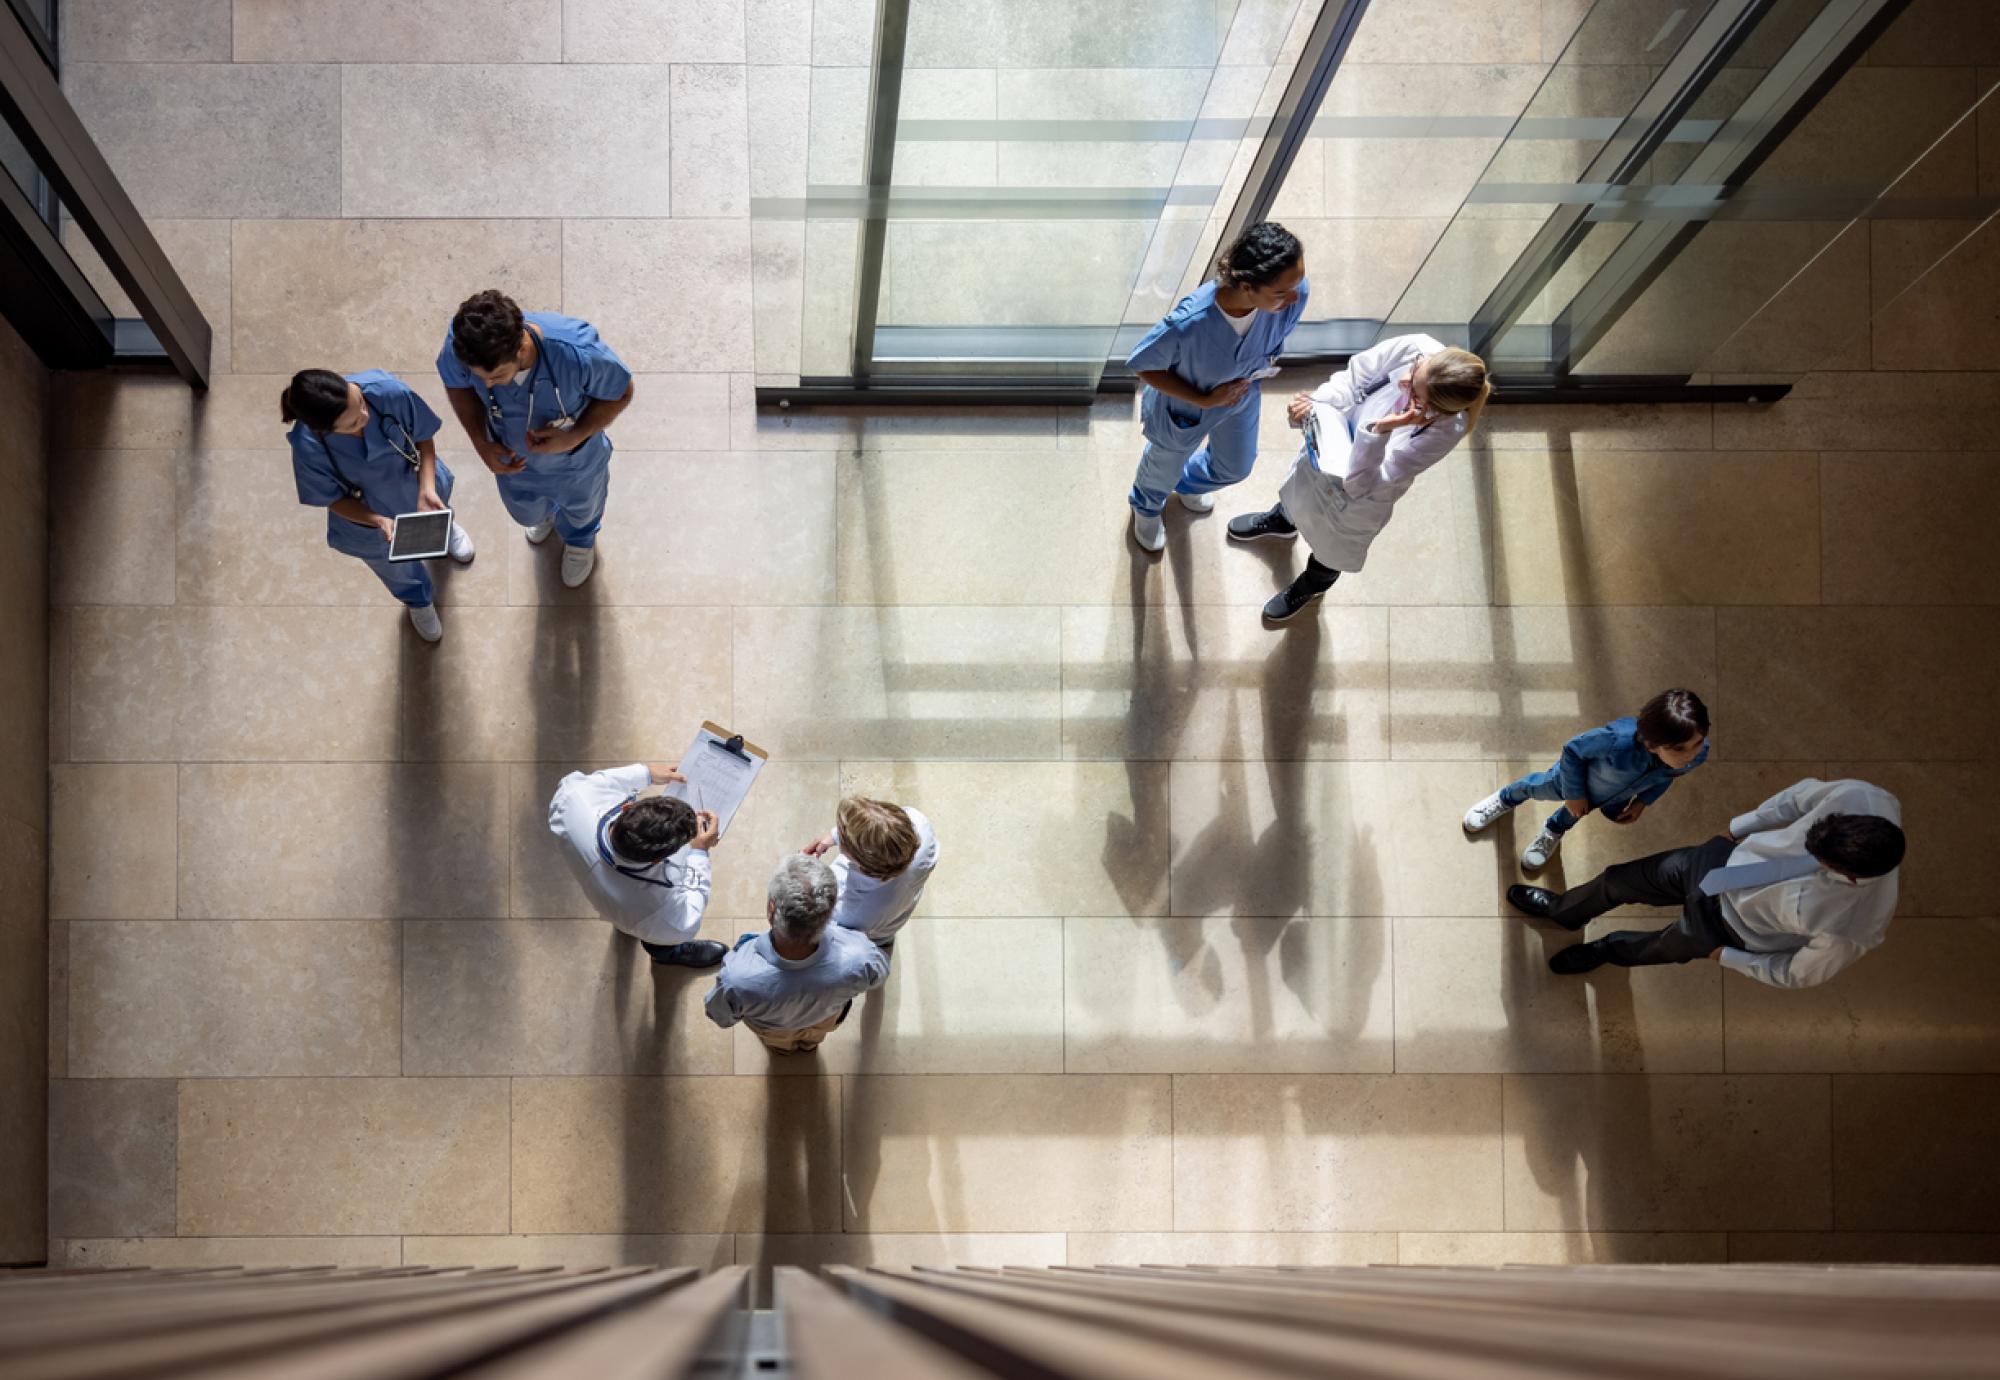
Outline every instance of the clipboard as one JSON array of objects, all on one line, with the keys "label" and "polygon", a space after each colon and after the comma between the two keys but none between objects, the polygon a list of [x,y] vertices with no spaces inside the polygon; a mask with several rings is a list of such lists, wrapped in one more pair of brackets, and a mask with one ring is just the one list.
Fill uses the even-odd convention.
[{"label": "clipboard", "polygon": [[768,753],[729,729],[710,721],[704,721],[680,760],[679,769],[687,781],[667,783],[660,793],[684,800],[697,809],[711,811],[718,817],[718,835],[724,835],[768,758]]}]

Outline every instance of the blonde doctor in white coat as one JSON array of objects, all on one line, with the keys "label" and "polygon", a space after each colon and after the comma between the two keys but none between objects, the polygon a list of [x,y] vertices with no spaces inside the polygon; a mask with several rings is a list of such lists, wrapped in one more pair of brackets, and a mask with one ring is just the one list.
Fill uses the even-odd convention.
[{"label": "blonde doctor in white coat", "polygon": [[1318,445],[1303,444],[1281,489],[1279,503],[1268,512],[1238,516],[1228,523],[1228,536],[1239,541],[1305,536],[1310,552],[1306,570],[1264,605],[1263,616],[1272,623],[1289,621],[1332,586],[1342,572],[1360,571],[1374,537],[1387,525],[1395,503],[1421,473],[1449,454],[1474,428],[1491,390],[1485,363],[1475,355],[1420,334],[1392,337],[1358,354],[1314,393],[1295,395],[1287,411],[1294,427],[1313,419]]}]

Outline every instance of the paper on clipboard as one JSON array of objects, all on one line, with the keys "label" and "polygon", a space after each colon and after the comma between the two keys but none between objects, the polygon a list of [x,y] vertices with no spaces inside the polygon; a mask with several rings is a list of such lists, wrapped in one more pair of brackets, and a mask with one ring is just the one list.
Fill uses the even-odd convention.
[{"label": "paper on clipboard", "polygon": [[[713,812],[718,818],[718,833],[725,835],[736,811],[744,801],[769,755],[762,749],[734,737],[729,729],[705,720],[679,761],[679,770],[686,780],[667,784],[660,793],[684,800],[697,809]],[[741,745],[737,749],[728,746],[733,739]]]}]

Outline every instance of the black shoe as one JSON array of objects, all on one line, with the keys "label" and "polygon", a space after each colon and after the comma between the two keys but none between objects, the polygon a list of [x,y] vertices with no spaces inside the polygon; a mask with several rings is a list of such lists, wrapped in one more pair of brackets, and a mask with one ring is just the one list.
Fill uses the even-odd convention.
[{"label": "black shoe", "polygon": [[1560,901],[1559,895],[1544,888],[1514,883],[1506,892],[1507,901],[1518,910],[1538,919],[1551,919]]},{"label": "black shoe", "polygon": [[669,946],[646,944],[646,949],[655,964],[696,968],[708,968],[720,965],[728,951],[725,945],[714,941],[688,941]]},{"label": "black shoe", "polygon": [[1297,536],[1297,528],[1277,508],[1265,512],[1240,515],[1231,519],[1227,525],[1227,534],[1232,539],[1245,542],[1260,539],[1288,539]]},{"label": "black shoe", "polygon": [[1324,595],[1326,589],[1309,589],[1302,575],[1274,596],[1263,606],[1262,613],[1264,619],[1271,623],[1282,623],[1290,620]]},{"label": "black shoe", "polygon": [[1559,951],[1550,957],[1548,964],[1551,971],[1560,975],[1572,975],[1589,973],[1609,961],[1595,942],[1585,942]]}]

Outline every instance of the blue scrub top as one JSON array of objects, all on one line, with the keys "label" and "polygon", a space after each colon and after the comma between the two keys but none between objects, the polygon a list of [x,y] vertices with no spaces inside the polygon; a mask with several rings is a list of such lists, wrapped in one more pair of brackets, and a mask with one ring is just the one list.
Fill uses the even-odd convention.
[{"label": "blue scrub top", "polygon": [[[317,432],[299,421],[288,434],[300,503],[323,508],[344,497],[358,497],[374,512],[391,517],[418,509],[420,442],[434,437],[440,428],[440,417],[399,378],[378,369],[345,376],[360,387],[372,416],[361,437]],[[332,549],[370,559],[386,559],[389,545],[379,530],[329,512],[327,540]],[[438,496],[449,502],[454,478],[440,458],[436,467]]]},{"label": "blue scrub top", "polygon": [[[527,462],[528,470],[569,470],[591,460],[608,459],[611,448],[607,434],[600,431],[567,455],[539,455],[528,449],[526,431],[547,425],[560,416],[579,417],[591,400],[616,401],[631,386],[631,372],[588,322],[556,313],[527,312],[523,318],[539,330],[537,363],[525,378],[490,390],[455,356],[450,329],[436,363],[439,375],[446,388],[471,388],[488,414],[488,435]],[[497,430],[490,417],[496,403],[501,416]]]},{"label": "blue scrub top", "polygon": [[[1274,362],[1302,316],[1309,298],[1309,283],[1301,278],[1296,302],[1281,312],[1257,311],[1248,330],[1239,338],[1226,315],[1215,303],[1217,284],[1211,279],[1187,295],[1141,340],[1128,357],[1127,365],[1136,372],[1168,370],[1204,393],[1228,382],[1251,377]],[[1169,398],[1170,408],[1187,414],[1201,411]],[[1253,405],[1259,391],[1253,388],[1237,406]]]}]

